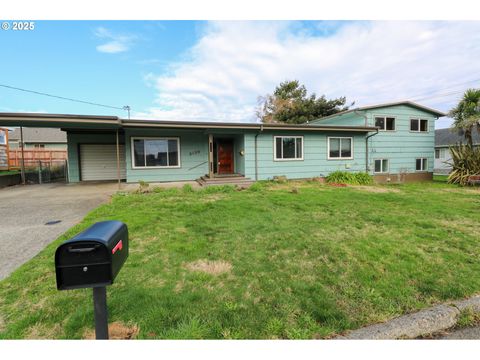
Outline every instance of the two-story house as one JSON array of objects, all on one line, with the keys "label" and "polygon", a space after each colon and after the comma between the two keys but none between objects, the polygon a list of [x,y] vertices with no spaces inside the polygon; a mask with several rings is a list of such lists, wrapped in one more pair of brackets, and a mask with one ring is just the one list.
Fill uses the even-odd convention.
[{"label": "two-story house", "polygon": [[365,170],[375,176],[378,182],[395,181],[427,180],[432,178],[434,166],[435,128],[435,120],[446,115],[442,112],[411,102],[397,102],[357,108],[340,113],[311,122],[312,125],[368,126],[377,128],[378,132],[370,133],[366,136],[365,157]]}]

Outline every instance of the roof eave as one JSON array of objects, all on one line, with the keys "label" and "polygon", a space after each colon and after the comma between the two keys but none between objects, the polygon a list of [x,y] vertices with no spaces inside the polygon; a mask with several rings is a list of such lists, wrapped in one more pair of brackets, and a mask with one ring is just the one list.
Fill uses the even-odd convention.
[{"label": "roof eave", "polygon": [[311,121],[310,123],[315,123],[319,122],[333,118],[337,116],[345,115],[345,114],[357,111],[363,111],[368,110],[385,107],[403,105],[407,105],[423,110],[432,114],[438,117],[443,117],[448,115],[448,114],[416,103],[411,101],[401,101],[399,102],[395,102],[378,104],[374,105],[359,107],[352,109],[347,110]]}]

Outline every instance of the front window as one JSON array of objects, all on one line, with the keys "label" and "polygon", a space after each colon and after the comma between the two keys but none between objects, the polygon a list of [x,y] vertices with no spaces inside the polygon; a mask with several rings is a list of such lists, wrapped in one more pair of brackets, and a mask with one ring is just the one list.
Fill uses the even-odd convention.
[{"label": "front window", "polygon": [[134,168],[165,167],[179,167],[180,162],[179,155],[179,138],[132,138],[133,166]]},{"label": "front window", "polygon": [[380,131],[394,131],[395,129],[395,118],[393,117],[375,117],[375,126],[379,128]]},{"label": "front window", "polygon": [[428,132],[428,120],[426,119],[410,119],[410,131],[415,132]]},{"label": "front window", "polygon": [[303,160],[303,137],[285,137],[275,137],[275,160]]},{"label": "front window", "polygon": [[328,139],[328,159],[353,159],[352,138],[336,138],[332,137]]},{"label": "front window", "polygon": [[426,171],[427,169],[427,158],[417,158],[416,161],[416,171]]},{"label": "front window", "polygon": [[388,159],[376,159],[374,164],[375,166],[374,172],[377,173],[384,173],[388,172]]}]

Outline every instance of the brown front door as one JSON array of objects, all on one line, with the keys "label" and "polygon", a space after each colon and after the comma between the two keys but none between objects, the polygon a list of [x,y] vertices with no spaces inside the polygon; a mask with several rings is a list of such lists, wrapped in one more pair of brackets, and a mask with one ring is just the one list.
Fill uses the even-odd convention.
[{"label": "brown front door", "polygon": [[219,139],[217,142],[217,174],[233,174],[234,170],[233,142],[233,140],[229,139]]}]

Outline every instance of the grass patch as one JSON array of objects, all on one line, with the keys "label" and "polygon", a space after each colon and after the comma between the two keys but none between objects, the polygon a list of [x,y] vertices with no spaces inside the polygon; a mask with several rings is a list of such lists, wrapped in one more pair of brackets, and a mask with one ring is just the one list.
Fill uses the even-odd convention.
[{"label": "grass patch", "polygon": [[196,191],[190,188],[176,189],[153,188],[147,193],[125,193],[114,196],[111,203],[101,206],[38,255],[0,283],[0,338],[84,338],[92,335],[93,321],[91,290],[56,291],[53,253],[60,243],[97,221],[116,219],[128,223],[130,234],[130,256],[114,285],[108,288],[110,322],[117,324],[131,338],[192,339],[273,339],[277,338],[300,339],[322,338],[414,311],[441,302],[458,299],[480,292],[480,268],[478,220],[480,193],[439,182],[367,187],[381,189],[374,192],[361,187],[334,188],[312,181],[289,181],[285,183],[259,182],[243,192],[229,186],[208,188]]},{"label": "grass patch", "polygon": [[468,308],[460,312],[455,328],[460,328],[476,326],[480,324],[480,314],[472,309]]},{"label": "grass patch", "polygon": [[447,183],[448,181],[448,175],[433,175],[433,180],[434,182]]},{"label": "grass patch", "polygon": [[18,174],[21,171],[16,170],[12,170],[6,171],[8,170],[4,170],[0,171],[0,176],[2,176]]}]

